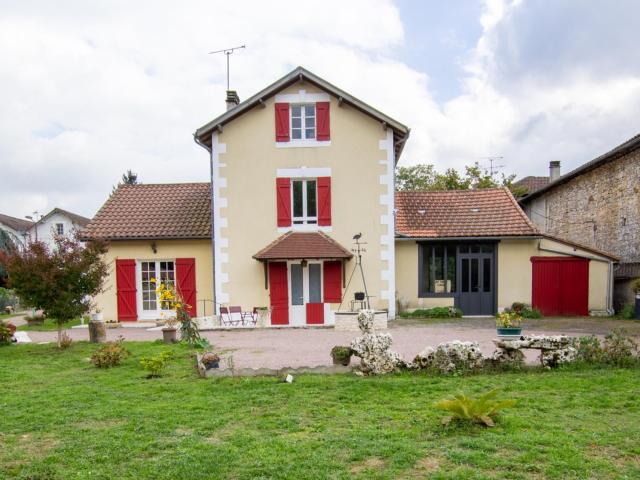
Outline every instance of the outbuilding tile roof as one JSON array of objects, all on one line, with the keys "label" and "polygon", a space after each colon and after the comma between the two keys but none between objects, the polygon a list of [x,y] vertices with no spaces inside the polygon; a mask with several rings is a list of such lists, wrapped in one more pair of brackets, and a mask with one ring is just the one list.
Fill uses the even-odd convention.
[{"label": "outbuilding tile roof", "polygon": [[400,237],[423,238],[455,238],[536,236],[540,234],[521,209],[508,189],[504,188],[493,189],[396,192],[396,234]]},{"label": "outbuilding tile roof", "polygon": [[153,184],[121,185],[106,202],[86,228],[82,230],[81,237],[85,239],[98,238],[113,240],[120,239],[150,239],[211,238],[211,200],[209,183],[175,183],[173,184]]},{"label": "outbuilding tile roof", "polygon": [[19,232],[25,232],[30,229],[33,225],[32,221],[25,220],[7,215],[0,214],[0,224],[3,224],[12,229]]},{"label": "outbuilding tile roof", "polygon": [[287,232],[252,257],[258,260],[310,259],[345,259],[350,258],[354,255],[327,235],[321,232]]},{"label": "outbuilding tile roof", "polygon": [[531,194],[545,187],[549,184],[550,180],[549,176],[527,176],[513,183],[513,187],[525,187],[527,191],[526,191],[525,195]]}]

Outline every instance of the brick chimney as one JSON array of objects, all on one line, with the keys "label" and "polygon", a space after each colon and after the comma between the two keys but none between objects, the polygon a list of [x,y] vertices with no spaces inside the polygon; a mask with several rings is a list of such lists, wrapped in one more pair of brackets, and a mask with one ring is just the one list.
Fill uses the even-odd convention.
[{"label": "brick chimney", "polygon": [[239,96],[235,90],[227,90],[226,102],[227,110],[227,111],[233,108],[239,104],[240,102]]},{"label": "brick chimney", "polygon": [[561,176],[561,172],[560,161],[550,161],[549,166],[549,181],[552,182],[556,180]]}]

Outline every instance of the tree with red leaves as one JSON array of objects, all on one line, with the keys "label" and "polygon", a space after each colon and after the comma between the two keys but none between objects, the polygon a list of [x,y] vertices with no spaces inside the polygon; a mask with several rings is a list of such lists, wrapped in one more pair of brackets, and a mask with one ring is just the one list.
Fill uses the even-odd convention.
[{"label": "tree with red leaves", "polygon": [[8,272],[9,284],[20,298],[23,304],[35,308],[42,309],[46,315],[55,320],[58,326],[58,347],[61,343],[63,324],[90,312],[93,297],[102,291],[104,281],[108,273],[108,268],[102,257],[107,251],[106,243],[99,241],[92,241],[84,245],[76,238],[67,238],[60,236],[55,239],[55,245],[51,250],[42,242],[32,242],[23,250],[5,256],[4,261]]}]

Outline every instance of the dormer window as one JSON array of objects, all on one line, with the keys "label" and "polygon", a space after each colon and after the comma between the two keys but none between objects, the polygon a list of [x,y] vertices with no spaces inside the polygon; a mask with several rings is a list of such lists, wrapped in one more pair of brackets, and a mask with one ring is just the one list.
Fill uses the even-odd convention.
[{"label": "dormer window", "polygon": [[316,180],[294,180],[292,182],[292,220],[294,225],[309,224],[318,224],[317,209],[317,197]]},{"label": "dormer window", "polygon": [[291,122],[291,139],[295,140],[304,139],[316,139],[316,109],[315,104],[295,105],[296,104],[290,106]]}]

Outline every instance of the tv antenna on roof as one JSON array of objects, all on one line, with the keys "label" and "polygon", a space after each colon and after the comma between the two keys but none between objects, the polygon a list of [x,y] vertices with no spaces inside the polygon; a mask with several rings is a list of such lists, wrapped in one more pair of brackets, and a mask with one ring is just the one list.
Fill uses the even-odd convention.
[{"label": "tv antenna on roof", "polygon": [[494,162],[500,161],[505,157],[501,156],[489,156],[487,157],[482,157],[485,159],[489,161],[490,165],[489,169],[491,177],[492,176],[501,168],[503,168],[507,165],[494,165]]},{"label": "tv antenna on roof", "polygon": [[246,45],[243,45],[235,47],[214,51],[208,53],[211,54],[223,53],[226,55],[227,77],[227,90],[229,90],[229,84],[230,86],[229,77],[229,59],[230,55],[234,53],[235,50],[238,50],[246,48]]}]

